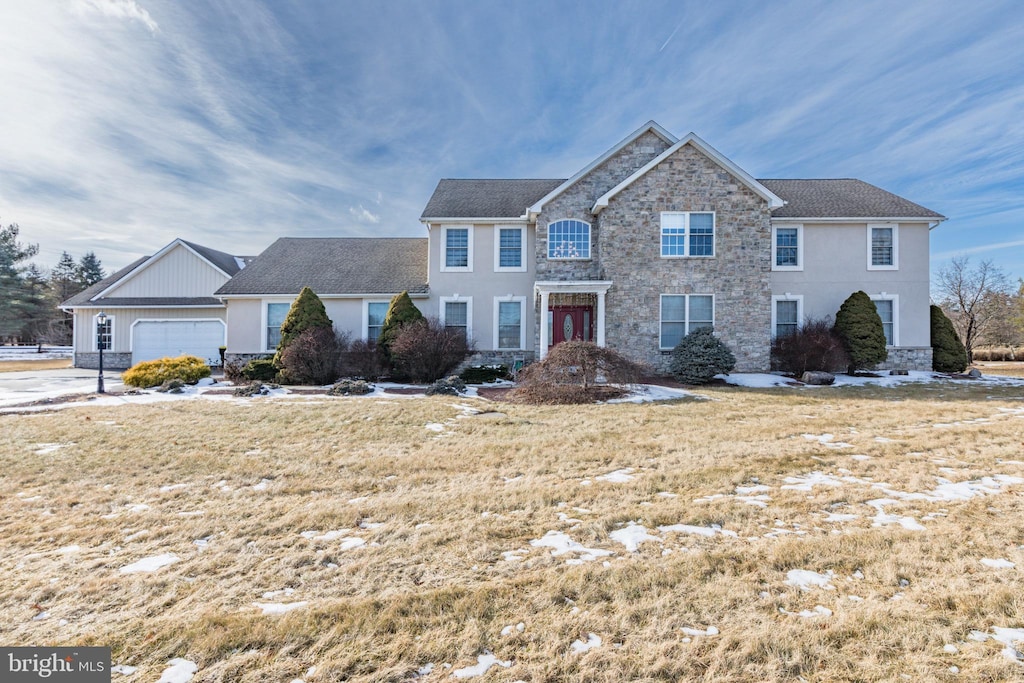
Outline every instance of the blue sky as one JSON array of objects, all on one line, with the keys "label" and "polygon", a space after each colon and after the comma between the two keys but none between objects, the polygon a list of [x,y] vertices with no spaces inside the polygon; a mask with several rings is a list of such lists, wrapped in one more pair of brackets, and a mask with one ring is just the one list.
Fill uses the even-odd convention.
[{"label": "blue sky", "polygon": [[949,216],[932,234],[933,268],[957,253],[994,261],[1015,277],[1024,277],[1024,12],[1021,2],[702,2],[427,2],[196,0],[0,0],[0,24],[6,28],[0,71],[0,222],[21,224],[23,240],[41,244],[40,264],[52,266],[63,249],[78,255],[93,249],[108,268],[121,266],[180,237],[238,254],[257,254],[278,236],[424,236],[417,219],[439,177],[567,177],[647,120],[654,119],[680,137],[692,130],[757,178],[857,177]]}]

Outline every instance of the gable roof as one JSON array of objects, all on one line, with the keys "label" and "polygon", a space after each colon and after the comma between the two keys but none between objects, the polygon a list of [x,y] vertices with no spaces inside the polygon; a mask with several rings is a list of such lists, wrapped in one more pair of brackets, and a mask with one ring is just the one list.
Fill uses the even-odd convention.
[{"label": "gable roof", "polygon": [[216,296],[297,295],[303,286],[308,286],[319,295],[368,294],[427,293],[427,238],[280,238],[257,257],[244,269],[215,292]]},{"label": "gable roof", "polygon": [[765,199],[771,208],[780,207],[785,203],[782,199],[726,157],[712,147],[695,134],[691,132],[597,199],[591,210],[593,214],[598,214],[603,208],[607,207],[610,200],[637,180],[645,175],[675,153],[685,145],[691,145],[713,160],[750,189]]},{"label": "gable roof", "polygon": [[786,200],[786,205],[772,211],[772,218],[919,218],[931,220],[945,220],[944,216],[899,196],[860,180],[854,179],[762,179],[761,183]]},{"label": "gable roof", "polygon": [[561,194],[583,177],[612,157],[639,137],[648,132],[654,133],[670,145],[677,143],[677,138],[654,121],[650,120],[582,169],[531,205],[527,214],[531,217],[542,212],[543,206]]},{"label": "gable roof", "polygon": [[125,267],[117,271],[63,302],[58,306],[61,308],[70,308],[76,306],[90,303],[94,297],[114,284],[119,281],[149,259],[151,256],[143,256]]},{"label": "gable roof", "polygon": [[177,240],[187,246],[220,270],[226,275],[230,277],[235,275],[242,269],[243,265],[239,263],[240,258],[244,262],[244,257],[239,257],[191,242],[183,240]]},{"label": "gable roof", "polygon": [[449,218],[520,218],[529,206],[565,181],[559,179],[441,179],[421,216],[421,221]]}]

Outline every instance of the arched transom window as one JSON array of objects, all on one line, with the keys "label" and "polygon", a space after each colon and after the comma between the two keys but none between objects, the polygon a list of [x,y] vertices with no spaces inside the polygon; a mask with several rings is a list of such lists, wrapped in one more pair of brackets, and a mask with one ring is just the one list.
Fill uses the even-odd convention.
[{"label": "arched transom window", "polygon": [[564,219],[553,222],[548,225],[548,259],[590,259],[590,244],[591,228],[590,224],[583,221],[572,219]]}]

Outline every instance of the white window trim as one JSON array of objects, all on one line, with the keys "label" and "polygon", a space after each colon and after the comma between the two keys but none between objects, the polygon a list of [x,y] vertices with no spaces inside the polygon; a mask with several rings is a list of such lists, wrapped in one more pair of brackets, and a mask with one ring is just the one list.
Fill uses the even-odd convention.
[{"label": "white window trim", "polygon": [[[440,244],[440,260],[439,262],[440,272],[473,272],[474,237],[475,225],[447,225],[442,226]],[[447,261],[446,257],[447,253],[447,235],[450,230],[463,230],[467,231],[467,266],[463,267],[450,267],[446,265]]]},{"label": "white window trim", "polygon": [[268,319],[269,321],[268,310],[269,304],[288,304],[289,306],[293,303],[294,299],[263,299],[261,302],[261,329],[260,333],[261,337],[260,345],[261,353],[272,353],[276,352],[276,348],[272,349],[267,349],[267,341]]},{"label": "white window trim", "polygon": [[803,295],[786,294],[771,296],[771,334],[772,338],[776,338],[777,316],[777,308],[776,303],[779,301],[797,301],[797,329],[799,330],[801,324],[804,318],[803,311],[804,307],[803,305],[804,299]]},{"label": "white window trim", "polygon": [[[524,350],[526,341],[526,296],[502,296],[493,298],[493,332],[492,343],[495,350]],[[505,348],[499,347],[499,303],[518,302],[520,305],[520,341],[518,348]]]},{"label": "white window trim", "polygon": [[[771,246],[771,271],[804,271],[804,232],[802,224],[785,224],[783,225],[772,225]],[[788,229],[796,229],[797,233],[797,266],[781,266],[777,265],[777,228]]]},{"label": "white window trim", "polygon": [[[98,333],[98,313],[93,315],[92,330],[92,351],[99,352]],[[106,314],[107,320],[110,324],[110,349],[103,349],[107,352],[114,352],[115,342],[115,315]]]},{"label": "white window trim", "polygon": [[659,311],[658,332],[659,350],[664,351],[670,351],[675,347],[667,347],[661,346],[662,340],[662,325],[663,321],[662,316],[663,307],[662,302],[663,298],[667,296],[672,297],[685,297],[684,314],[685,318],[682,322],[684,323],[684,338],[690,331],[690,296],[704,296],[711,297],[712,301],[712,318],[711,322],[713,328],[716,322],[716,304],[715,295],[711,293],[694,292],[685,294],[681,293],[661,293],[659,299]]},{"label": "white window trim", "polygon": [[893,345],[887,345],[888,349],[899,347],[900,343],[899,326],[899,296],[894,294],[889,294],[885,292],[868,297],[873,301],[882,300],[888,300],[892,301],[893,317]]},{"label": "white window trim", "polygon": [[[547,225],[546,232],[545,255],[548,261],[580,261],[593,260],[593,223],[576,218],[563,217],[555,220],[549,221]],[[563,221],[576,221],[584,224],[588,226],[588,236],[587,251],[588,255],[585,257],[552,257],[550,254],[550,226]]]},{"label": "white window trim", "polygon": [[[659,254],[662,259],[708,259],[715,258],[717,253],[717,237],[718,231],[716,211],[661,211],[659,217]],[[690,214],[712,214],[712,253],[708,255],[690,255]],[[684,241],[685,255],[664,255],[662,244],[664,233],[663,219],[665,215],[684,215]]]},{"label": "white window trim", "polygon": [[368,316],[369,304],[374,303],[381,303],[390,304],[390,299],[362,299],[362,324],[361,339],[364,341],[368,341],[368,330],[369,326],[368,321]]},{"label": "white window trim", "polygon": [[[867,253],[867,270],[872,271],[899,270],[899,245],[898,224],[882,223],[877,223],[873,224],[867,224],[866,229]],[[892,230],[893,240],[893,265],[872,265],[872,230],[876,228],[886,228]]]},{"label": "white window trim", "polygon": [[466,303],[466,313],[467,321],[466,330],[467,342],[473,339],[473,332],[472,297],[460,296],[456,294],[449,297],[439,297],[439,313],[438,318],[443,327],[445,324],[445,315],[446,303]]},{"label": "white window trim", "polygon": [[[527,272],[527,266],[526,249],[527,245],[527,236],[525,227],[518,225],[494,225],[494,272]],[[500,266],[500,235],[502,229],[507,230],[518,230],[521,236],[520,259],[521,265],[517,267],[504,267]]]}]

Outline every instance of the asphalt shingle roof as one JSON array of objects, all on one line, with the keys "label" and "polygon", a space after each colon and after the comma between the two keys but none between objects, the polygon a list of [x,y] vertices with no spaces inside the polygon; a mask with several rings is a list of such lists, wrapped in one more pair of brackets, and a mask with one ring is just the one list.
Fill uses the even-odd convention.
[{"label": "asphalt shingle roof", "polygon": [[790,217],[827,218],[831,217],[896,218],[926,218],[943,219],[942,215],[892,193],[858,179],[760,179],[759,182],[787,202],[785,206],[773,210],[772,216],[778,218]]},{"label": "asphalt shingle roof", "polygon": [[94,284],[60,304],[60,307],[65,308],[88,304],[92,298],[126,276],[151,257],[143,256],[127,266],[119,270],[100,281]]},{"label": "asphalt shingle roof", "polygon": [[468,218],[483,217],[510,218],[522,216],[530,206],[563,183],[565,179],[441,179],[420,218]]},{"label": "asphalt shingle roof", "polygon": [[427,238],[280,238],[215,293],[220,296],[273,294],[296,295],[304,285],[320,295],[339,294],[389,294],[402,292],[427,293]]},{"label": "asphalt shingle roof", "polygon": [[180,240],[223,271],[229,276],[233,276],[241,270],[235,256],[230,254],[194,243]]}]

